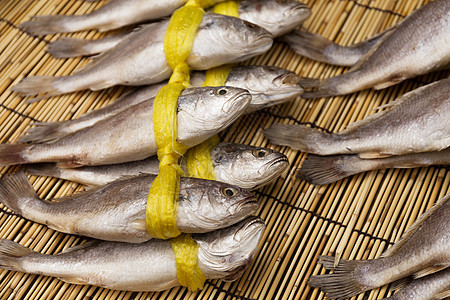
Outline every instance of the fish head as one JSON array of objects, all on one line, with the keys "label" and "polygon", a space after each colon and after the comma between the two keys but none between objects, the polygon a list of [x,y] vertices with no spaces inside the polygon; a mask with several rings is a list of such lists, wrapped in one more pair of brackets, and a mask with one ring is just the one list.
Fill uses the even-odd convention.
[{"label": "fish head", "polygon": [[256,198],[253,194],[246,190],[232,185],[216,181],[196,178],[182,178],[179,195],[177,219],[178,228],[183,232],[207,232],[232,225],[240,221],[255,212],[259,206]]},{"label": "fish head", "polygon": [[275,105],[294,99],[303,92],[303,88],[299,85],[300,77],[296,74],[288,70],[272,66],[242,66],[242,67],[233,67],[227,78],[226,85],[243,88],[248,90],[252,96],[252,99],[249,106],[245,112],[248,113],[271,106]]},{"label": "fish head", "polygon": [[260,1],[248,0],[241,1],[239,12],[241,18],[258,25],[266,29],[275,37],[277,37],[291,31],[302,24],[307,19],[311,16],[311,11],[306,4],[293,0],[264,0]]},{"label": "fish head", "polygon": [[201,234],[193,234],[191,238],[198,243],[198,264],[203,273],[208,279],[219,278],[230,281],[238,279],[252,262],[265,229],[265,224],[260,218],[252,216],[232,226],[212,232]]},{"label": "fish head", "polygon": [[233,87],[220,86],[218,87],[203,87],[186,89],[179,98],[177,119],[179,124],[183,123],[185,126],[179,126],[178,131],[178,141],[186,146],[191,147],[200,143],[229,126],[245,111],[251,100],[251,94],[246,90]]},{"label": "fish head", "polygon": [[217,180],[229,183],[238,186],[242,188],[251,189],[257,188],[266,184],[277,178],[287,167],[289,164],[287,157],[283,154],[277,151],[271,149],[230,143],[221,143],[212,149],[211,153],[211,157],[213,161],[213,165]]},{"label": "fish head", "polygon": [[210,13],[206,13],[203,17],[202,21],[197,31],[195,39],[189,56],[186,61],[193,69],[203,70],[215,67],[223,64],[243,61],[254,56],[265,53],[272,46],[273,40],[272,35],[264,29],[254,24],[241,19],[223,15]]}]

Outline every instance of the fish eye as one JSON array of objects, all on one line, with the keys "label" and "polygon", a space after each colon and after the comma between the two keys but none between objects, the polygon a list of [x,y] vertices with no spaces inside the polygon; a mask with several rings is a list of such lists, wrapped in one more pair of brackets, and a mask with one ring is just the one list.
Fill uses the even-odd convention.
[{"label": "fish eye", "polygon": [[221,193],[225,196],[228,197],[232,197],[236,195],[237,194],[237,190],[233,188],[229,187],[224,187],[226,188],[221,189]]},{"label": "fish eye", "polygon": [[218,92],[219,95],[223,95],[227,94],[227,90],[222,88],[223,89],[219,89]]},{"label": "fish eye", "polygon": [[262,149],[258,149],[258,150],[253,151],[253,154],[255,157],[262,158],[268,155],[269,154],[268,151]]}]

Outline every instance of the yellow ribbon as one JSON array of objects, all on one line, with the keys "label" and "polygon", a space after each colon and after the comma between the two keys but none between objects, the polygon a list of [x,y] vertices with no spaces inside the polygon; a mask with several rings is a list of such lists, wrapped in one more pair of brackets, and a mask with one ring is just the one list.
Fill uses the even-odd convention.
[{"label": "yellow ribbon", "polygon": [[[164,37],[164,49],[167,61],[173,72],[168,84],[159,91],[155,99],[153,111],[153,119],[156,144],[158,148],[157,154],[160,161],[159,173],[152,184],[147,201],[146,218],[148,233],[153,237],[165,239],[178,236],[170,242],[175,253],[177,266],[177,277],[180,284],[194,291],[202,287],[206,279],[197,265],[198,245],[187,235],[181,235],[176,224],[176,214],[180,177],[184,174],[177,160],[187,151],[187,147],[177,142],[177,118],[176,114],[179,96],[184,89],[190,86],[189,67],[185,62],[191,50],[197,29],[202,19],[204,12],[202,8],[213,4],[213,0],[189,0],[186,5],[175,11],[170,21]],[[226,67],[225,73],[216,72],[214,81],[219,83],[214,85],[224,85],[230,67]],[[208,169],[212,170],[212,163],[209,152],[217,141],[210,138],[208,156],[210,161]],[[218,10],[225,10],[229,6],[238,7],[231,3]],[[207,78],[208,83],[212,80]]]},{"label": "yellow ribbon", "polygon": [[196,291],[202,288],[206,279],[205,275],[202,272],[198,266],[197,262],[198,260],[198,244],[193,240],[191,238],[190,234],[182,234],[177,237],[172,239],[171,240],[171,245],[175,255],[177,270],[177,279],[180,285],[188,287],[192,291]]}]

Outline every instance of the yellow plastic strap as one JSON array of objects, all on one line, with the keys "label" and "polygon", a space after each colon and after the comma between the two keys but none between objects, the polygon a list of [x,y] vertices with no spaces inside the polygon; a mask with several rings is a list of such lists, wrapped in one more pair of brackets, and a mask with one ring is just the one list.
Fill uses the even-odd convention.
[{"label": "yellow plastic strap", "polygon": [[192,47],[197,29],[203,17],[204,11],[201,7],[186,4],[186,5],[175,11],[169,22],[169,24],[164,37],[164,50],[167,61],[170,67],[174,70],[178,64],[185,62],[189,54]]},{"label": "yellow plastic strap", "polygon": [[239,1],[224,1],[226,2],[222,2],[215,5],[213,11],[214,13],[226,15],[235,17],[239,17]]},{"label": "yellow plastic strap", "polygon": [[198,26],[201,22],[204,11],[198,4],[211,4],[211,0],[203,1],[196,1],[189,1],[186,5],[175,12],[170,21],[164,39],[164,45],[166,58],[173,72],[168,84],[159,91],[154,102],[153,117],[155,140],[158,149],[157,154],[160,161],[159,174],[152,183],[147,201],[146,216],[147,231],[152,237],[165,239],[174,237],[180,234],[176,224],[177,201],[179,194],[179,178],[184,174],[177,160],[187,151],[187,147],[177,142],[177,118],[176,114],[179,96],[184,89],[190,85],[189,68],[185,61],[189,54]]},{"label": "yellow plastic strap", "polygon": [[213,148],[220,142],[218,136],[216,135],[206,141],[188,150],[185,155],[186,166],[187,172],[187,176],[191,177],[207,179],[212,180],[216,180],[213,164],[210,153]]},{"label": "yellow plastic strap", "polygon": [[179,283],[183,286],[188,287],[190,291],[196,291],[202,288],[206,279],[205,275],[202,272],[198,266],[197,262],[198,260],[198,244],[193,240],[191,238],[190,234],[182,234],[177,237],[172,239],[171,240],[171,245],[175,255],[177,270],[177,278]]}]

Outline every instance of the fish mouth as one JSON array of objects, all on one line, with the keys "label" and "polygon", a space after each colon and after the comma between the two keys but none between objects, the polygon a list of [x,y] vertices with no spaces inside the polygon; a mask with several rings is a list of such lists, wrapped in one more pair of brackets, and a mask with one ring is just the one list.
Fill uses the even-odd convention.
[{"label": "fish mouth", "polygon": [[299,17],[298,22],[301,23],[302,23],[311,16],[312,12],[311,11],[307,5],[303,3],[299,3],[293,7],[290,11],[289,15],[295,15]]},{"label": "fish mouth", "polygon": [[249,215],[255,212],[259,208],[259,204],[257,198],[253,195],[251,195],[244,198],[233,206],[235,206],[235,211],[240,212],[242,212],[248,215]]},{"label": "fish mouth", "polygon": [[[283,156],[274,160],[263,165],[258,172],[261,176],[266,175],[264,177],[264,181],[254,186],[253,189],[256,189],[260,187],[269,183],[274,180],[289,166],[289,162],[287,157]],[[270,173],[267,175],[265,174]]]}]

